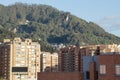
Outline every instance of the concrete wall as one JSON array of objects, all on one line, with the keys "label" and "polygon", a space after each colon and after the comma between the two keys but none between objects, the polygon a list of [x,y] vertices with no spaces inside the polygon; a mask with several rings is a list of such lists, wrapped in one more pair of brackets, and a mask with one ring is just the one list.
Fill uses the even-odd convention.
[{"label": "concrete wall", "polygon": [[[95,62],[96,64],[96,71],[98,71],[98,63],[97,65],[98,61],[98,57],[96,56],[83,56],[83,70],[84,76],[84,80],[89,80],[91,79],[87,79],[86,77],[86,73],[88,70],[90,74],[90,64],[91,62]],[[93,74],[94,74],[94,73],[93,72]]]}]

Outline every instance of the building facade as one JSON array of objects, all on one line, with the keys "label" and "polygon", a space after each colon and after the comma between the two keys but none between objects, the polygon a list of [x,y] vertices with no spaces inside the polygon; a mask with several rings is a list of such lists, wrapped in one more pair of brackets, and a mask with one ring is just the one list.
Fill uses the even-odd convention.
[{"label": "building facade", "polygon": [[84,56],[82,57],[83,61],[82,64],[83,62],[83,70],[84,76],[84,80],[98,80],[98,56]]},{"label": "building facade", "polygon": [[9,45],[3,44],[5,45],[1,45],[0,48],[0,78],[7,80],[10,80],[10,72],[11,68],[10,67],[10,58],[11,60],[10,53],[10,45]]},{"label": "building facade", "polygon": [[[2,44],[0,45],[1,47],[4,46],[4,48],[2,49],[6,50],[6,47],[8,49],[6,53],[6,51],[1,52],[0,56],[2,53],[2,58],[5,54],[9,54],[8,58],[9,60],[8,59],[9,65],[9,71],[3,74],[9,75],[9,79],[7,79],[3,78],[6,80],[36,80],[37,78],[37,72],[40,72],[40,56],[41,52],[40,49],[40,45],[36,42],[32,42],[32,40],[30,39],[25,39],[24,41],[19,38],[15,38],[13,41],[9,42],[8,41],[10,40],[5,40],[4,44]],[[5,62],[4,66],[7,65]],[[1,59],[4,61],[7,61],[5,60]]]},{"label": "building facade", "polygon": [[58,54],[56,53],[51,54],[50,52],[41,52],[41,72],[58,72]]},{"label": "building facade", "polygon": [[58,63],[59,65],[58,64],[59,70],[59,71],[64,72],[80,72],[81,70],[81,61],[80,48],[79,47],[71,46],[69,47],[63,48],[59,51],[58,56],[59,56],[58,59]]},{"label": "building facade", "polygon": [[98,77],[99,79],[97,80],[120,80],[120,54],[119,54],[113,53],[115,54],[110,54],[102,55],[98,56],[98,67],[99,73]]},{"label": "building facade", "polygon": [[105,44],[100,44],[98,45],[89,45],[79,47],[81,48],[87,48],[91,51],[96,51],[96,50],[99,46],[99,49],[101,53],[114,52],[120,52],[120,45],[115,44],[103,45]]}]

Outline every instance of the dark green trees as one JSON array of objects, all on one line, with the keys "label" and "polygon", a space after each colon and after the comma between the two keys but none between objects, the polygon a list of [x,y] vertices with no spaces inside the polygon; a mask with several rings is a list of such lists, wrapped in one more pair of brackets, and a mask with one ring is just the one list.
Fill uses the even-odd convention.
[{"label": "dark green trees", "polygon": [[103,44],[116,43],[120,43],[120,38],[106,32],[100,27],[96,24],[92,22],[86,22],[86,21],[75,16],[70,14],[71,13],[67,12],[60,11],[50,6],[44,5],[29,5],[20,3],[16,3],[15,5],[6,6],[0,5],[0,39],[2,42],[2,39],[7,38],[12,38],[16,36],[18,37],[27,38],[32,38],[33,40],[37,40],[39,39],[48,45],[51,44],[57,44],[62,43],[67,45],[70,44],[78,45],[93,44]]}]

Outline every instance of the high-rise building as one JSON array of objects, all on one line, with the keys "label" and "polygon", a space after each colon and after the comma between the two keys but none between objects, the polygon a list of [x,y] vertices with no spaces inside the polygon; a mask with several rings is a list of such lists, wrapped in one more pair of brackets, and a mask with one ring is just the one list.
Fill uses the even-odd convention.
[{"label": "high-rise building", "polygon": [[69,47],[63,48],[59,51],[58,56],[59,54],[58,61],[59,66],[58,64],[59,68],[59,71],[64,72],[80,72],[81,70],[81,63],[82,65],[81,61],[80,48],[80,47],[71,46]]},{"label": "high-rise building", "polygon": [[39,43],[35,42],[31,42],[33,41],[30,39],[25,39],[23,42],[20,38],[16,38],[12,41],[8,40],[8,39],[3,41],[5,42],[2,44],[0,44],[0,69],[2,73],[0,73],[0,76],[4,78],[6,80],[36,80],[37,78],[37,72],[40,72],[40,53],[41,55],[40,47]]},{"label": "high-rise building", "polygon": [[41,72],[57,72],[58,70],[58,54],[56,53],[51,54],[50,52],[41,52]]},{"label": "high-rise building", "polygon": [[10,70],[11,72],[10,63],[10,58],[11,60],[10,55],[10,45],[9,45],[4,44],[0,45],[0,78],[7,80],[10,80]]}]

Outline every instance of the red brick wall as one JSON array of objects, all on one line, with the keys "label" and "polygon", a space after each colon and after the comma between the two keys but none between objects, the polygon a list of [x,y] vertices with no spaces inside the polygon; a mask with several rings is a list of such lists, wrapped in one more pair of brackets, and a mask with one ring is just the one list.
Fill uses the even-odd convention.
[{"label": "red brick wall", "polygon": [[10,71],[9,73],[10,69],[10,46],[5,44],[6,45],[0,45],[0,77],[2,77],[6,80],[9,80],[10,76]]},{"label": "red brick wall", "polygon": [[90,53],[90,49],[88,48],[81,48],[80,51],[81,55],[87,56],[92,55]]},{"label": "red brick wall", "polygon": [[96,74],[97,76],[96,71],[96,63],[95,62],[91,62],[90,65],[90,80],[96,80]]},{"label": "red brick wall", "polygon": [[[76,72],[74,71],[78,72],[79,71],[80,73],[81,69],[81,60],[80,47],[79,47],[69,46],[71,47],[62,48],[58,53],[58,68],[60,72]],[[71,68],[66,68],[66,64],[68,66],[74,66]],[[69,64],[69,62],[72,62],[72,61],[74,62]],[[66,54],[63,53],[67,53],[67,55],[67,56],[66,55]],[[70,57],[66,58],[68,56]]]},{"label": "red brick wall", "polygon": [[38,75],[38,79],[36,80],[83,80],[83,74],[78,72],[39,72]]},{"label": "red brick wall", "polygon": [[[115,54],[117,55],[112,54],[114,55],[100,55],[98,58],[98,64],[100,65],[101,64],[105,64],[106,66],[106,74],[105,75],[101,75],[99,72],[99,77],[98,75],[99,80],[120,80],[120,76],[116,76],[115,73],[115,66],[116,64],[120,64],[120,54]],[[98,67],[98,69],[99,69],[99,68]]]}]

